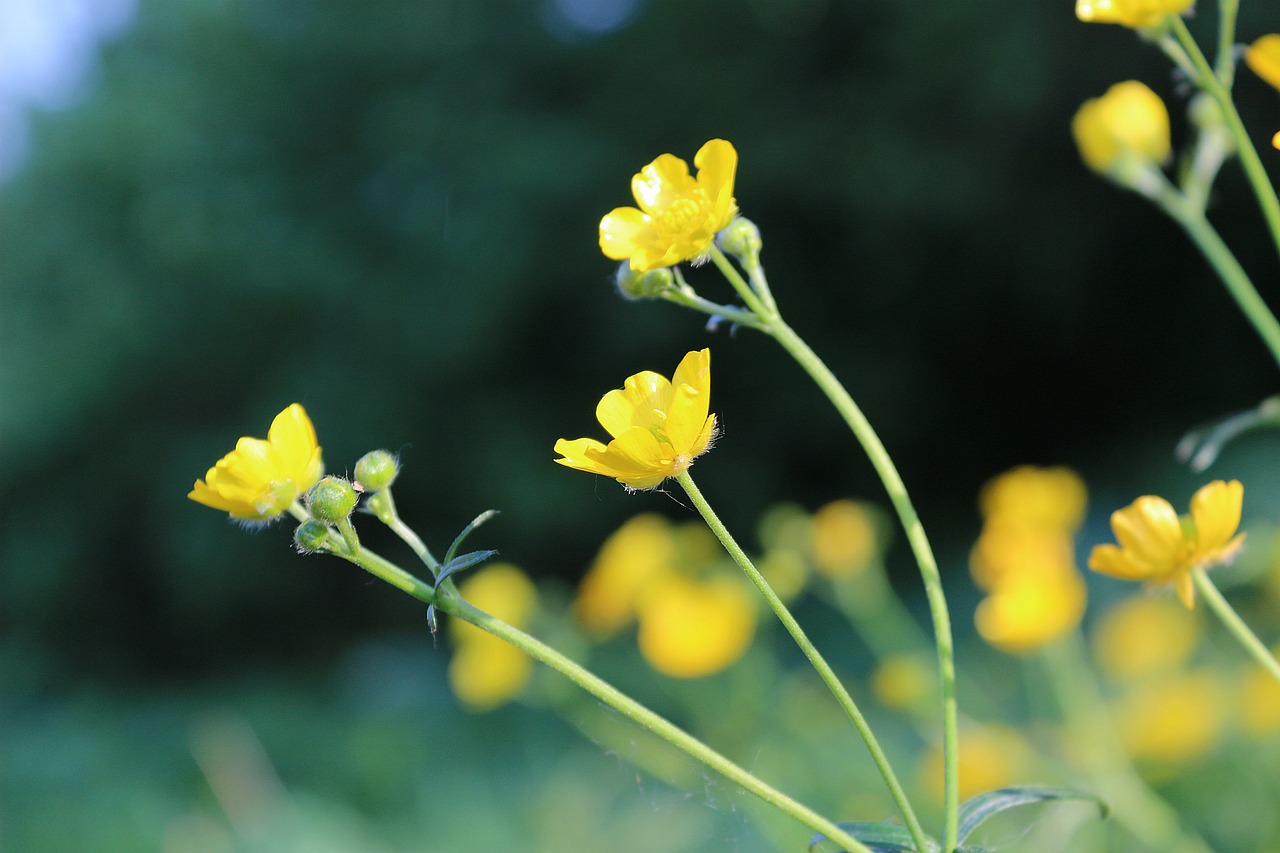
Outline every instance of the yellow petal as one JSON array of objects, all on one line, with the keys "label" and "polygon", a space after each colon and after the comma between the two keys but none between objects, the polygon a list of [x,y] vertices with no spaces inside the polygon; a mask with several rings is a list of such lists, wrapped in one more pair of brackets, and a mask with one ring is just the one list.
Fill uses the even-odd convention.
[{"label": "yellow petal", "polygon": [[653,216],[678,198],[696,188],[696,182],[690,175],[685,161],[670,154],[662,154],[633,177],[632,184],[633,194],[641,210]]},{"label": "yellow petal", "polygon": [[1153,573],[1151,564],[1135,562],[1130,554],[1111,544],[1101,544],[1094,547],[1088,560],[1088,567],[1094,571],[1124,580],[1144,581],[1152,579]]},{"label": "yellow petal", "polygon": [[1238,481],[1225,482],[1220,480],[1210,483],[1198,490],[1191,500],[1191,510],[1197,536],[1196,557],[1202,559],[1207,555],[1226,546],[1238,529],[1242,511],[1243,485]]},{"label": "yellow petal", "polygon": [[736,149],[727,140],[713,139],[704,144],[695,157],[695,165],[698,169],[697,182],[711,201],[716,215],[711,230],[717,231],[727,225],[736,209],[733,196],[737,159]]},{"label": "yellow petal", "polygon": [[1247,50],[1245,54],[1245,60],[1249,68],[1262,79],[1274,88],[1280,89],[1280,34],[1268,34],[1257,39]]},{"label": "yellow petal", "polygon": [[652,223],[648,216],[634,207],[619,207],[604,216],[599,224],[599,242],[602,252],[609,258],[615,260],[627,260],[636,252],[639,246],[653,242],[654,237]]},{"label": "yellow petal", "polygon": [[1156,496],[1142,496],[1129,506],[1112,514],[1111,524],[1118,541],[1123,549],[1129,552],[1136,561],[1149,564],[1155,567],[1170,567],[1179,560],[1185,549],[1185,542],[1179,518],[1168,502]]}]

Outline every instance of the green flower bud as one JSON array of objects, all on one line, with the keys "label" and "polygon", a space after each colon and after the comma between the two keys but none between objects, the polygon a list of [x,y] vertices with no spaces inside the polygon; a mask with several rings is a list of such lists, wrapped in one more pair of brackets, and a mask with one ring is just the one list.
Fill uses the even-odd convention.
[{"label": "green flower bud", "polygon": [[295,546],[300,553],[311,553],[320,549],[325,543],[329,534],[329,527],[321,522],[312,519],[304,522],[295,530],[294,537]]},{"label": "green flower bud", "polygon": [[307,493],[306,500],[307,509],[315,519],[323,522],[334,523],[347,519],[356,506],[358,494],[347,480],[333,476],[325,476]]},{"label": "green flower bud", "polygon": [[387,450],[376,450],[367,453],[358,460],[355,467],[355,481],[366,490],[374,492],[390,487],[398,475],[398,463],[396,457]]},{"label": "green flower bud", "polygon": [[762,238],[759,228],[749,219],[739,216],[717,234],[716,239],[717,244],[723,252],[743,260],[756,258],[762,249]]},{"label": "green flower bud", "polygon": [[664,291],[674,287],[674,276],[670,268],[664,267],[645,272],[638,272],[631,269],[628,262],[623,262],[619,267],[615,277],[615,283],[620,294],[625,298],[632,301],[658,297]]}]

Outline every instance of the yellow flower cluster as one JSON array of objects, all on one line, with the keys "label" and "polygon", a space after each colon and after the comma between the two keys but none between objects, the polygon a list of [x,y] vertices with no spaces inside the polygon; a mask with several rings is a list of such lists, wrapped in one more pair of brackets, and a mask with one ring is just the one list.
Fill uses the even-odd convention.
[{"label": "yellow flower cluster", "polygon": [[1194,4],[1194,0],[1077,0],[1076,11],[1077,16],[1082,22],[1103,23],[1114,23],[1133,28],[1149,28],[1159,24],[1171,15],[1179,15],[1190,9]]},{"label": "yellow flower cluster", "polygon": [[574,616],[589,635],[598,642],[612,637],[635,621],[638,625],[638,643],[642,656],[658,672],[677,678],[696,678],[720,672],[743,656],[753,640],[757,619],[755,599],[740,576],[715,571],[721,553],[715,537],[701,524],[673,526],[661,515],[646,513],[633,517],[607,539],[579,587],[573,606]]},{"label": "yellow flower cluster", "polygon": [[1105,544],[1095,546],[1089,558],[1089,567],[1094,571],[1121,579],[1137,581],[1156,586],[1172,586],[1185,606],[1189,608],[1195,604],[1192,570],[1230,562],[1243,546],[1244,534],[1236,535],[1241,518],[1243,487],[1239,481],[1215,481],[1199,489],[1192,498],[1190,514],[1180,517],[1167,501],[1157,496],[1146,495],[1112,514],[1110,523],[1119,545]]},{"label": "yellow flower cluster", "polygon": [[613,390],[604,395],[596,409],[597,420],[613,438],[607,446],[593,439],[558,440],[553,449],[563,457],[554,461],[571,468],[612,477],[631,489],[650,489],[688,469],[695,458],[708,450],[716,432],[716,416],[709,413],[710,381],[710,354],[708,349],[686,354],[670,380],[652,371],[644,371],[627,378],[624,388]]},{"label": "yellow flower cluster", "polygon": [[632,178],[632,192],[639,207],[618,207],[602,218],[599,227],[599,243],[604,254],[611,259],[628,261],[632,271],[644,272],[691,260],[697,261],[706,256],[717,233],[728,225],[738,211],[733,193],[738,153],[728,141],[713,139],[704,144],[695,156],[696,178],[690,175],[687,162],[670,154],[662,154]]},{"label": "yellow flower cluster", "polygon": [[290,505],[318,482],[323,472],[321,452],[312,423],[301,404],[293,403],[275,417],[265,440],[251,437],[240,437],[234,450],[222,457],[206,474],[204,480],[196,481],[188,497],[196,502],[229,513],[233,518],[251,522],[267,521],[282,515]]},{"label": "yellow flower cluster", "polygon": [[1163,101],[1146,84],[1131,80],[1112,85],[1102,97],[1087,100],[1075,114],[1072,123],[1072,133],[1081,156],[1087,166],[1094,171],[1124,181],[1124,175],[1119,171],[1126,168],[1147,168],[1166,161],[1171,153],[1170,119]]},{"label": "yellow flower cluster", "polygon": [[1010,653],[1030,652],[1076,628],[1086,605],[1086,586],[1075,565],[1073,537],[1083,519],[1087,494],[1082,480],[1068,469],[1022,466],[1000,475],[985,486],[979,499],[985,525],[971,554],[971,573],[977,585],[988,594],[975,611],[975,624],[981,636],[994,646]]},{"label": "yellow flower cluster", "polygon": [[[448,678],[453,691],[464,705],[477,712],[491,710],[517,697],[527,684],[532,674],[532,662],[523,651],[469,623],[457,619],[449,621],[449,631],[456,648],[449,665]],[[527,628],[537,608],[537,590],[526,575],[513,565],[505,563],[492,563],[475,572],[457,586],[461,597],[477,608],[518,628]]]}]

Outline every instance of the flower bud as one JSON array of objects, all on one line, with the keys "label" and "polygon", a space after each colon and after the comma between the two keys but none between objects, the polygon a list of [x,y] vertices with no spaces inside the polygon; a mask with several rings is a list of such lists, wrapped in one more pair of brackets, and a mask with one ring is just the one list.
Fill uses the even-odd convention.
[{"label": "flower bud", "polygon": [[1075,114],[1072,123],[1072,132],[1082,158],[1089,168],[1135,190],[1142,181],[1169,157],[1171,149],[1169,115],[1161,98],[1141,82],[1131,80],[1113,85],[1103,96],[1086,101]]},{"label": "flower bud", "polygon": [[295,546],[300,553],[311,553],[321,549],[327,540],[329,533],[328,525],[313,519],[304,522],[295,530],[294,537]]},{"label": "flower bud", "polygon": [[758,257],[762,247],[762,238],[759,228],[749,219],[739,216],[732,220],[729,225],[717,234],[716,241],[721,250],[744,261]]},{"label": "flower bud", "polygon": [[306,497],[307,509],[315,519],[324,522],[333,523],[347,519],[354,509],[358,499],[358,494],[349,482],[342,478],[330,476],[321,479],[308,493]]},{"label": "flower bud", "polygon": [[619,267],[615,277],[615,283],[620,294],[625,298],[632,301],[659,297],[662,292],[674,287],[674,277],[670,268],[664,267],[644,272],[638,272],[631,269],[628,263],[624,262]]},{"label": "flower bud", "polygon": [[398,463],[396,457],[387,450],[376,450],[367,453],[358,460],[355,467],[355,481],[366,490],[374,492],[390,487],[398,475]]}]

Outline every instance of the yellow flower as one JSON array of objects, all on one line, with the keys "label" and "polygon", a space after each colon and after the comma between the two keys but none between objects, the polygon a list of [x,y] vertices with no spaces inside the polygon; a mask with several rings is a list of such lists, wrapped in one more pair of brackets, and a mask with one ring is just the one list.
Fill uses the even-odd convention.
[{"label": "yellow flower", "polygon": [[738,579],[726,576],[716,577],[703,581],[681,576],[673,576],[663,580],[644,598],[639,611],[638,645],[642,654],[651,666],[667,675],[680,678],[702,677],[722,670],[740,658],[746,651],[753,637],[757,619],[753,598]]},{"label": "yellow flower", "polygon": [[[1034,759],[1028,744],[1018,731],[998,725],[973,725],[960,733],[958,757],[959,773],[959,796],[963,800],[984,792],[1011,785],[1024,779]],[[943,757],[941,748],[937,744],[925,752],[921,759],[919,768],[927,790],[940,800],[943,794]]]},{"label": "yellow flower", "polygon": [[1126,161],[1136,160],[1143,163],[1159,163],[1168,159],[1171,149],[1169,116],[1163,101],[1142,82],[1126,81],[1113,85],[1102,97],[1088,100],[1079,109],[1072,120],[1072,132],[1082,158],[1089,168],[1101,174],[1111,174]]},{"label": "yellow flower", "polygon": [[1280,683],[1268,672],[1260,667],[1255,666],[1245,671],[1240,686],[1240,705],[1241,723],[1248,734],[1259,737],[1273,734],[1280,730]]},{"label": "yellow flower", "polygon": [[643,513],[633,517],[606,539],[590,568],[580,583],[573,605],[573,614],[589,635],[598,640],[605,639],[617,633],[634,618],[637,603],[646,587],[655,581],[674,572],[674,565],[677,557],[670,524],[664,517],[655,513]]},{"label": "yellow flower", "polygon": [[1086,606],[1086,585],[1072,566],[1064,570],[1032,570],[1016,573],[1002,580],[979,605],[975,614],[975,624],[979,633],[987,642],[1003,651],[1016,654],[1030,652],[1071,631],[1079,624]]},{"label": "yellow flower", "polygon": [[877,555],[877,531],[873,519],[862,505],[848,499],[834,501],[817,510],[812,517],[812,548],[815,567],[831,579],[854,576],[866,569]]},{"label": "yellow flower", "polygon": [[1201,627],[1195,614],[1164,598],[1141,596],[1130,598],[1109,609],[1097,622],[1092,637],[1095,657],[1101,670],[1113,679],[1132,680],[1173,672],[1189,659],[1200,637]]},{"label": "yellow flower", "polygon": [[1074,531],[1083,520],[1087,498],[1086,488],[1079,475],[1065,467],[1042,468],[1024,464],[1014,468],[989,481],[983,488],[979,497],[979,505],[985,520],[1016,523],[1039,530]]},{"label": "yellow flower", "polygon": [[1100,573],[1127,580],[1141,581],[1151,585],[1172,585],[1185,606],[1193,607],[1195,590],[1190,570],[1230,562],[1242,546],[1244,534],[1235,536],[1240,521],[1243,493],[1241,482],[1233,482],[1215,481],[1201,488],[1192,498],[1190,515],[1180,518],[1168,502],[1157,496],[1144,496],[1111,515],[1111,525],[1120,546],[1106,544],[1095,546],[1089,559],[1089,568]]},{"label": "yellow flower", "polygon": [[695,156],[696,178],[690,175],[686,161],[669,154],[662,154],[632,178],[632,192],[640,208],[618,207],[602,218],[599,228],[599,242],[604,255],[615,260],[628,260],[632,270],[647,271],[702,257],[707,253],[717,232],[729,224],[737,210],[733,193],[737,159],[736,149],[726,140],[714,139],[704,144]]},{"label": "yellow flower", "polygon": [[226,455],[207,471],[204,480],[196,481],[188,497],[201,504],[230,513],[233,518],[249,521],[264,521],[277,517],[320,479],[322,472],[321,452],[312,423],[301,405],[294,402],[273,420],[266,440],[249,437],[240,438],[234,450]]},{"label": "yellow flower", "polygon": [[1225,687],[1212,672],[1199,672],[1194,674],[1178,675],[1153,683],[1145,683],[1119,699],[1115,707],[1115,715],[1122,740],[1129,754],[1135,759],[1163,763],[1181,763],[1201,756],[1215,744],[1225,721],[1226,711],[1224,703]]},{"label": "yellow flower", "polygon": [[1245,52],[1245,62],[1251,70],[1264,81],[1276,89],[1280,89],[1280,34],[1269,34],[1261,37],[1252,43]]},{"label": "yellow flower", "polygon": [[653,371],[645,371],[627,378],[624,388],[607,392],[596,408],[597,419],[613,439],[607,446],[593,439],[557,440],[554,450],[562,455],[556,462],[575,469],[612,477],[631,489],[650,489],[688,469],[695,458],[708,449],[715,434],[716,416],[708,413],[710,389],[710,354],[708,349],[686,354],[670,381]]},{"label": "yellow flower", "polygon": [[931,701],[936,690],[936,682],[931,668],[918,658],[911,655],[901,654],[886,658],[874,670],[871,677],[871,687],[874,695],[881,705],[892,710],[909,711]]},{"label": "yellow flower", "polygon": [[1077,17],[1084,22],[1107,23],[1116,23],[1133,28],[1143,28],[1155,26],[1169,15],[1181,14],[1193,6],[1194,0],[1077,0],[1076,11]]},{"label": "yellow flower", "polygon": [[[449,630],[457,648],[447,670],[450,685],[462,703],[475,711],[487,711],[512,699],[524,689],[532,674],[532,661],[519,649],[471,624],[456,619],[449,622]],[[458,587],[459,595],[477,608],[519,628],[526,627],[537,607],[537,592],[532,582],[515,566],[504,563],[492,563],[466,578]]]}]

